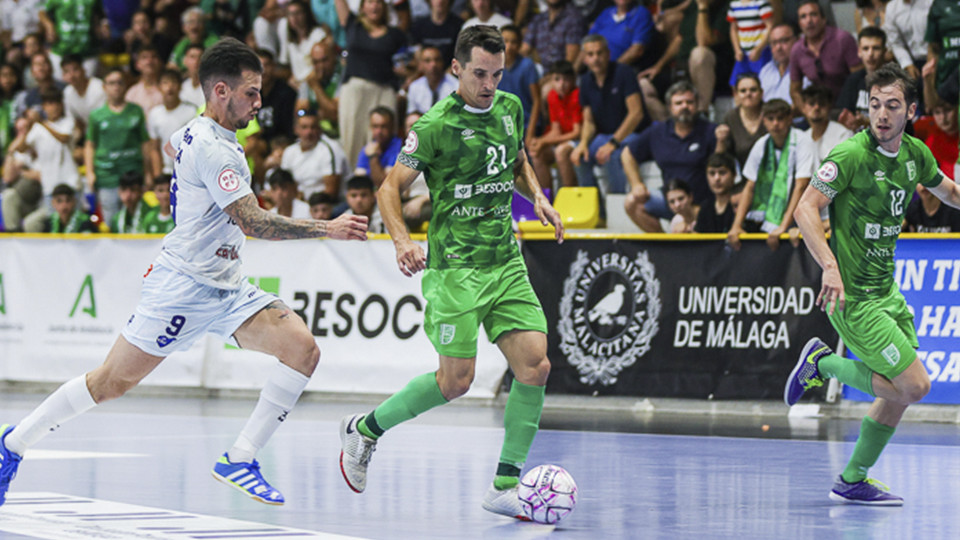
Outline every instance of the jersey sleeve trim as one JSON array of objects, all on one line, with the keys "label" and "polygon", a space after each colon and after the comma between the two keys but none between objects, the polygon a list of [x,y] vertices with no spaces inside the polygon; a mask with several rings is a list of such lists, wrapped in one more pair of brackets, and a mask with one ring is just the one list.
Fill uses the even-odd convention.
[{"label": "jersey sleeve trim", "polygon": [[836,196],[838,192],[827,184],[815,176],[811,181],[811,185],[820,192],[827,197],[832,201]]},{"label": "jersey sleeve trim", "polygon": [[405,153],[401,152],[397,158],[397,162],[415,170],[422,172],[426,169],[426,166],[419,160]]}]

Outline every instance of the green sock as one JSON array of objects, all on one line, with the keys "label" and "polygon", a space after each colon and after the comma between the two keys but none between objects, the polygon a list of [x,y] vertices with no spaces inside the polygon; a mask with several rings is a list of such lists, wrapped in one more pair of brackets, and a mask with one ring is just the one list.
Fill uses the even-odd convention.
[{"label": "green sock", "polygon": [[406,386],[379,405],[358,427],[360,431],[369,437],[376,439],[385,431],[430,409],[447,403],[436,381],[436,372],[431,372],[415,377]]},{"label": "green sock", "polygon": [[874,465],[895,431],[895,427],[886,426],[867,416],[863,419],[860,433],[850,460],[841,475],[844,481],[848,483],[856,483],[866,479],[869,468]]},{"label": "green sock", "polygon": [[505,490],[513,488],[519,484],[519,476],[501,476],[497,475],[494,480],[494,485],[495,489],[500,490]]},{"label": "green sock", "polygon": [[[513,464],[517,469],[517,474],[524,463],[535,436],[538,430],[540,417],[544,401],[545,387],[527,385],[514,380],[508,397],[504,415],[505,434],[500,459],[500,464]],[[499,476],[503,474],[498,471]]]},{"label": "green sock", "polygon": [[830,354],[820,359],[818,363],[818,368],[823,377],[834,378],[845,384],[870,395],[876,397],[874,392],[872,383],[873,371],[868,368],[863,362],[842,357],[836,354]]}]

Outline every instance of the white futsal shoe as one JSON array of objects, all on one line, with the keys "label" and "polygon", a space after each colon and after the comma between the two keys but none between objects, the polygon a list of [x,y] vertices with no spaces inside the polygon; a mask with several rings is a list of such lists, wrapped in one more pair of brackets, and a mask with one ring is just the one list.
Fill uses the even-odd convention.
[{"label": "white futsal shoe", "polygon": [[340,435],[342,447],[340,458],[340,467],[343,477],[350,489],[357,493],[362,493],[365,488],[368,465],[372,454],[376,448],[377,441],[362,434],[357,428],[357,424],[364,419],[363,415],[357,414],[342,418],[340,425]]},{"label": "white futsal shoe", "polygon": [[497,490],[492,484],[486,493],[482,504],[482,508],[490,512],[525,521],[531,521],[524,514],[518,495],[518,488],[514,487],[509,489],[501,490]]}]

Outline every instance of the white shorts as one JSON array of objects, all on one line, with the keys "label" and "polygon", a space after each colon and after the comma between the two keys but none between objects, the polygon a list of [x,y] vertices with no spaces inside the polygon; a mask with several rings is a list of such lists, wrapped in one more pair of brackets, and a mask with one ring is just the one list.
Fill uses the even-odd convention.
[{"label": "white shorts", "polygon": [[238,345],[232,335],[244,322],[269,304],[278,300],[277,296],[264,292],[245,280],[238,290],[221,289],[200,283],[187,275],[154,263],[143,282],[140,302],[121,334],[126,340],[146,353],[162,357],[179,350],[185,350],[194,342],[207,333],[216,334],[229,344]]}]

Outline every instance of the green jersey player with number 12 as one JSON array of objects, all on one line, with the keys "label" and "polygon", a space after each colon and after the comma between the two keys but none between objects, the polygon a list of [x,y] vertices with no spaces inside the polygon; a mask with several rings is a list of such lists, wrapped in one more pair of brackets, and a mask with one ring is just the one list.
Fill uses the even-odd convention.
[{"label": "green jersey player with number 12", "polygon": [[[950,206],[960,208],[960,187],[938,170],[930,150],[919,140],[903,133],[907,119],[916,113],[916,90],[912,81],[897,64],[888,64],[868,76],[870,128],[836,146],[824,161],[794,212],[807,247],[822,269],[822,287],[817,300],[844,342],[863,362],[837,356],[819,338],[808,341],[785,387],[784,397],[787,404],[794,405],[808,388],[821,385],[826,378],[834,378],[876,398],[863,422],[851,460],[836,481],[829,497],[836,502],[899,507],[904,499],[888,492],[884,485],[866,477],[895,430],[907,406],[922,399],[930,389],[930,378],[915,352],[918,345],[913,318],[894,280],[894,253],[906,205],[919,182]],[[819,211],[828,204],[832,234],[828,245],[821,228]]]},{"label": "green jersey player with number 12", "polygon": [[[479,25],[464,29],[458,36],[452,68],[459,81],[458,91],[433,106],[412,128],[396,164],[379,191],[380,212],[395,243],[399,268],[407,277],[425,269],[421,287],[427,301],[424,330],[439,354],[439,370],[417,377],[367,415],[351,415],[341,420],[341,471],[350,488],[359,493],[365,489],[367,465],[378,438],[390,428],[466,393],[473,379],[480,323],[504,354],[515,376],[504,413],[505,435],[496,476],[482,503],[485,510],[524,520],[516,490],[522,466],[537,431],[550,364],[546,354],[546,320],[529,280],[511,225],[511,204],[514,188],[532,200],[541,223],[554,225],[558,242],[563,240],[561,218],[543,195],[523,148],[523,111],[517,96],[495,90],[504,72],[504,41],[496,27]],[[420,173],[424,173],[434,207],[428,234],[429,257],[410,239],[401,214],[400,194]]]}]

